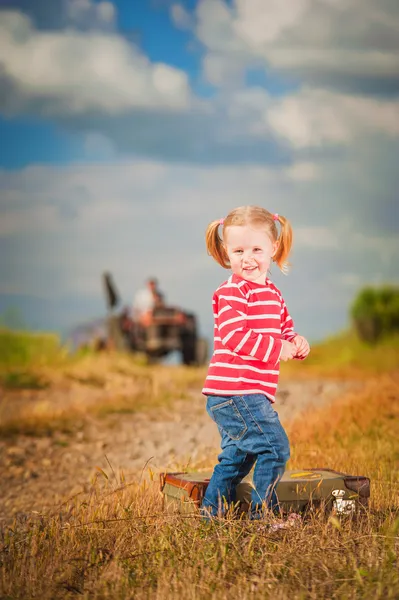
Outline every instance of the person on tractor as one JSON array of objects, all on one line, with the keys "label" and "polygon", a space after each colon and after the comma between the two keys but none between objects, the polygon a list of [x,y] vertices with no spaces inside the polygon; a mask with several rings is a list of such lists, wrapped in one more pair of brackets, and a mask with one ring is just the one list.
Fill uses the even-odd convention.
[{"label": "person on tractor", "polygon": [[149,278],[146,283],[146,287],[138,291],[134,297],[133,306],[133,319],[145,328],[152,323],[154,310],[164,305],[164,296],[158,287],[158,282],[156,278]]}]

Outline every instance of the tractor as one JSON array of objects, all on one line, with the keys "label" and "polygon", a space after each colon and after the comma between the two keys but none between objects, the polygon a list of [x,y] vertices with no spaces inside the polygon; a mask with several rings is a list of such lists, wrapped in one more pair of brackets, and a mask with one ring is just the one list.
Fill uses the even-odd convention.
[{"label": "tractor", "polygon": [[206,364],[208,357],[208,345],[206,339],[199,337],[196,318],[194,314],[173,306],[169,306],[162,304],[153,308],[150,319],[143,323],[136,319],[127,308],[123,308],[120,297],[110,273],[106,272],[103,276],[103,284],[107,308],[107,314],[105,332],[105,338],[98,340],[98,346],[106,348],[114,348],[121,351],[145,353],[149,363],[157,362],[173,352],[179,352],[182,364],[186,365],[199,366]]}]

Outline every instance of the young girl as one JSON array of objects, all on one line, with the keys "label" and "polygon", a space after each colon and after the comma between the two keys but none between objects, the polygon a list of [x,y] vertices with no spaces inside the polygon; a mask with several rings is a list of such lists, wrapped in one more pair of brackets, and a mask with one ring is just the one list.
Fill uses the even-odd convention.
[{"label": "young girl", "polygon": [[[221,266],[232,271],[232,275],[216,291],[213,296],[214,328],[214,349],[203,391],[207,398],[207,412],[217,425],[221,436],[221,451],[202,504],[205,517],[223,515],[228,505],[235,502],[235,488],[255,464],[250,519],[261,518],[265,506],[277,510],[278,504],[275,488],[284,471],[290,455],[288,438],[273,407],[278,381],[280,360],[305,359],[310,349],[306,339],[294,332],[293,323],[280,292],[267,276],[271,261],[275,262],[284,273],[287,268],[287,259],[292,245],[292,231],[289,222],[283,217],[256,206],[244,206],[232,210],[226,218],[211,222],[206,231],[206,244],[208,252]],[[277,229],[277,222],[281,227],[280,234]],[[219,227],[223,231],[220,238]]]}]

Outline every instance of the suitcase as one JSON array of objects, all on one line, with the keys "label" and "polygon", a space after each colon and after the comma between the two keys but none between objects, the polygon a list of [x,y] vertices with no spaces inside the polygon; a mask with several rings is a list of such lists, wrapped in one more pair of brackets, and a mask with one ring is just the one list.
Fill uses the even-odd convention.
[{"label": "suitcase", "polygon": [[[304,512],[310,509],[322,508],[327,512],[333,511],[337,514],[353,514],[361,507],[367,507],[370,494],[370,480],[366,477],[349,475],[324,468],[320,469],[313,468],[305,470],[287,470],[277,485],[276,490],[281,509],[285,513],[292,512]],[[191,514],[199,510],[212,473],[177,472],[179,473],[160,473],[160,488],[163,498],[163,510],[169,513]],[[252,479],[250,474],[236,488],[236,498],[239,503],[238,513],[248,512],[251,499]]]}]

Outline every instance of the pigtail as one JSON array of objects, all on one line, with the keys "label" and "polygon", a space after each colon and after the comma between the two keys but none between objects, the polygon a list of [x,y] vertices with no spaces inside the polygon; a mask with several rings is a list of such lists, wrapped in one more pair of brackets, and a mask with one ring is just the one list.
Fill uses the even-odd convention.
[{"label": "pigtail", "polygon": [[220,220],[215,220],[208,225],[205,236],[207,252],[211,256],[223,267],[229,269],[230,265],[227,254],[224,247],[223,242],[219,234],[218,228],[221,224]]},{"label": "pigtail", "polygon": [[280,215],[275,215],[273,220],[277,220],[280,224],[281,228],[280,234],[278,238],[278,247],[276,252],[273,258],[274,262],[278,265],[280,269],[284,274],[288,273],[290,264],[288,262],[288,258],[292,245],[293,237],[292,228],[290,222],[284,217]]}]

